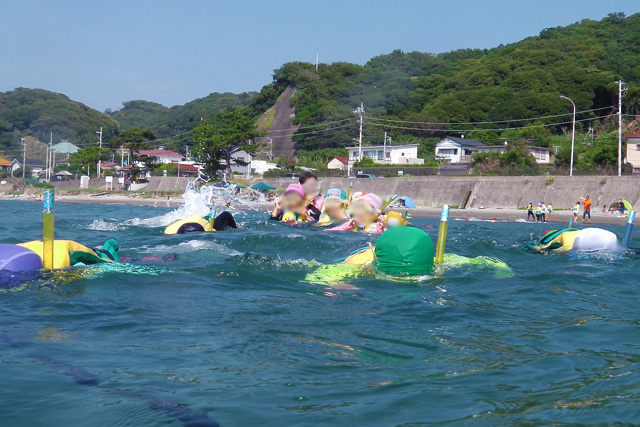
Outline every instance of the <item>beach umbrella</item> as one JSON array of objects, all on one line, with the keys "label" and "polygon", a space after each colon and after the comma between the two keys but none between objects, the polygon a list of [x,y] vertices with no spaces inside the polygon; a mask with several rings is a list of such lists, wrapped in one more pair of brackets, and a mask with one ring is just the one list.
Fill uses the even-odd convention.
[{"label": "beach umbrella", "polygon": [[404,200],[405,206],[403,207],[412,208],[416,208],[416,205],[414,201],[408,196],[403,196],[402,199]]},{"label": "beach umbrella", "polygon": [[232,185],[236,187],[236,188],[240,188],[241,189],[246,188],[246,187],[238,183],[229,183]]},{"label": "beach umbrella", "polygon": [[265,191],[276,190],[276,188],[263,182],[261,182],[259,183],[254,185],[249,188],[260,191]]},{"label": "beach umbrella", "polygon": [[633,208],[631,204],[625,199],[622,199],[622,201],[626,209],[629,211],[633,210]]}]

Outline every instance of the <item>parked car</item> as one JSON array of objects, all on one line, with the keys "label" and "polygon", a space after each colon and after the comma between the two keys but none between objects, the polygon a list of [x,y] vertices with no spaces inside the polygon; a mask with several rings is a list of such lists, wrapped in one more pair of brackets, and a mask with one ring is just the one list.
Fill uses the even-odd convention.
[{"label": "parked car", "polygon": [[299,173],[289,172],[291,173],[286,173],[281,176],[281,178],[290,179],[297,179],[301,176],[300,175]]},{"label": "parked car", "polygon": [[372,174],[358,174],[357,173],[356,178],[377,178],[376,175]]}]

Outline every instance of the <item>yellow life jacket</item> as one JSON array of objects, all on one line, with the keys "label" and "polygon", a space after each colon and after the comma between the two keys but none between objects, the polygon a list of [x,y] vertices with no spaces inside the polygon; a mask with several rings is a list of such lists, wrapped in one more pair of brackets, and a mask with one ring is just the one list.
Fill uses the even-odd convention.
[{"label": "yellow life jacket", "polygon": [[568,230],[563,232],[553,239],[547,243],[542,245],[534,246],[531,248],[536,251],[551,250],[551,249],[557,252],[561,252],[570,251],[573,247],[573,245],[579,231],[580,230]]},{"label": "yellow life jacket", "polygon": [[214,231],[212,221],[207,220],[201,215],[197,214],[186,218],[175,221],[166,227],[163,234],[168,235],[174,235],[179,233],[180,228],[186,225],[192,225],[199,228],[201,227],[203,229],[199,231],[209,232]]},{"label": "yellow life jacket", "polygon": [[[53,269],[59,269],[69,267],[78,263],[88,264],[92,264],[108,262],[113,262],[110,260],[104,259],[100,257],[91,249],[74,241],[66,240],[54,240],[54,250]],[[28,249],[43,257],[43,241],[33,241],[19,244],[19,245]]]}]

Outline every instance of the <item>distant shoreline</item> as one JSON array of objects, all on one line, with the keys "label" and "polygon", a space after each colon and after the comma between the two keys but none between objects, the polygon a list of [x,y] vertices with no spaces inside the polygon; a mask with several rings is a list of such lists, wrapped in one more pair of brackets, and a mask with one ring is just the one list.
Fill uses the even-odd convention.
[{"label": "distant shoreline", "polygon": [[[166,209],[166,197],[150,197],[150,198],[120,195],[101,195],[97,196],[79,195],[64,195],[56,196],[56,202],[60,203],[79,204],[113,205],[148,206],[155,206]],[[471,209],[450,209],[450,219],[476,219],[485,220],[508,221],[527,220],[527,210],[495,208],[480,209],[475,208]],[[604,214],[593,211],[590,225],[625,225],[627,221],[626,217],[610,214]],[[407,211],[415,217],[439,218],[441,209],[429,207],[419,207],[414,209],[396,208],[388,208],[387,210],[395,210],[401,212]],[[557,211],[552,214],[552,223],[561,224],[567,224],[572,217],[572,211]],[[41,203],[31,197],[19,196],[21,197],[0,196],[0,200],[7,201],[28,201]],[[272,202],[259,202],[251,205],[265,211],[265,215],[274,207]],[[170,197],[171,208],[177,208],[184,203],[183,198]],[[582,223],[582,211],[578,220],[577,226],[588,223]],[[235,209],[242,209],[246,206],[234,205]]]}]

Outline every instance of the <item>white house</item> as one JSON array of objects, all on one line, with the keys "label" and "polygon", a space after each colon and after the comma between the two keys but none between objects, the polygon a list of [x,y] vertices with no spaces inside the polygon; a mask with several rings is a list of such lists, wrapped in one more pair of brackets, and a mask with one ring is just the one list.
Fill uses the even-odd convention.
[{"label": "white house", "polygon": [[277,169],[277,164],[265,161],[266,160],[252,160],[250,166],[252,175],[263,175],[266,171],[270,170]]},{"label": "white house", "polygon": [[176,163],[184,158],[184,156],[178,153],[169,150],[161,149],[152,149],[150,150],[142,150],[136,153],[137,156],[149,156],[153,158],[153,163],[161,163],[165,164]]},{"label": "white house", "polygon": [[[31,173],[33,177],[37,177],[40,172],[44,171],[45,167],[44,163],[40,160],[34,159],[26,159],[26,167]],[[18,169],[22,167],[22,160],[15,159],[11,162],[10,169],[12,173]]]},{"label": "white house", "polygon": [[[535,158],[537,163],[542,164],[547,164],[551,163],[551,148],[532,146],[525,147],[530,151],[531,155]],[[497,145],[493,146],[489,146],[479,147],[476,152],[496,152],[505,153],[507,146],[505,145]]]},{"label": "white house", "polygon": [[[407,164],[424,164],[424,159],[418,158],[418,150],[419,144],[406,144],[402,145],[388,145],[362,146],[362,157],[368,157],[376,163],[398,165]],[[349,147],[349,164],[351,165],[359,160],[359,147]]]},{"label": "white house", "polygon": [[471,162],[471,155],[482,147],[487,147],[481,141],[459,137],[448,136],[436,144],[435,152],[436,158],[447,160],[450,163],[467,163]]},{"label": "white house", "polygon": [[625,137],[627,141],[626,161],[632,164],[634,174],[640,173],[640,130],[635,132],[626,134]]},{"label": "white house", "polygon": [[330,160],[327,164],[327,169],[332,170],[341,170],[345,171],[348,169],[349,161],[349,157],[337,156]]}]

